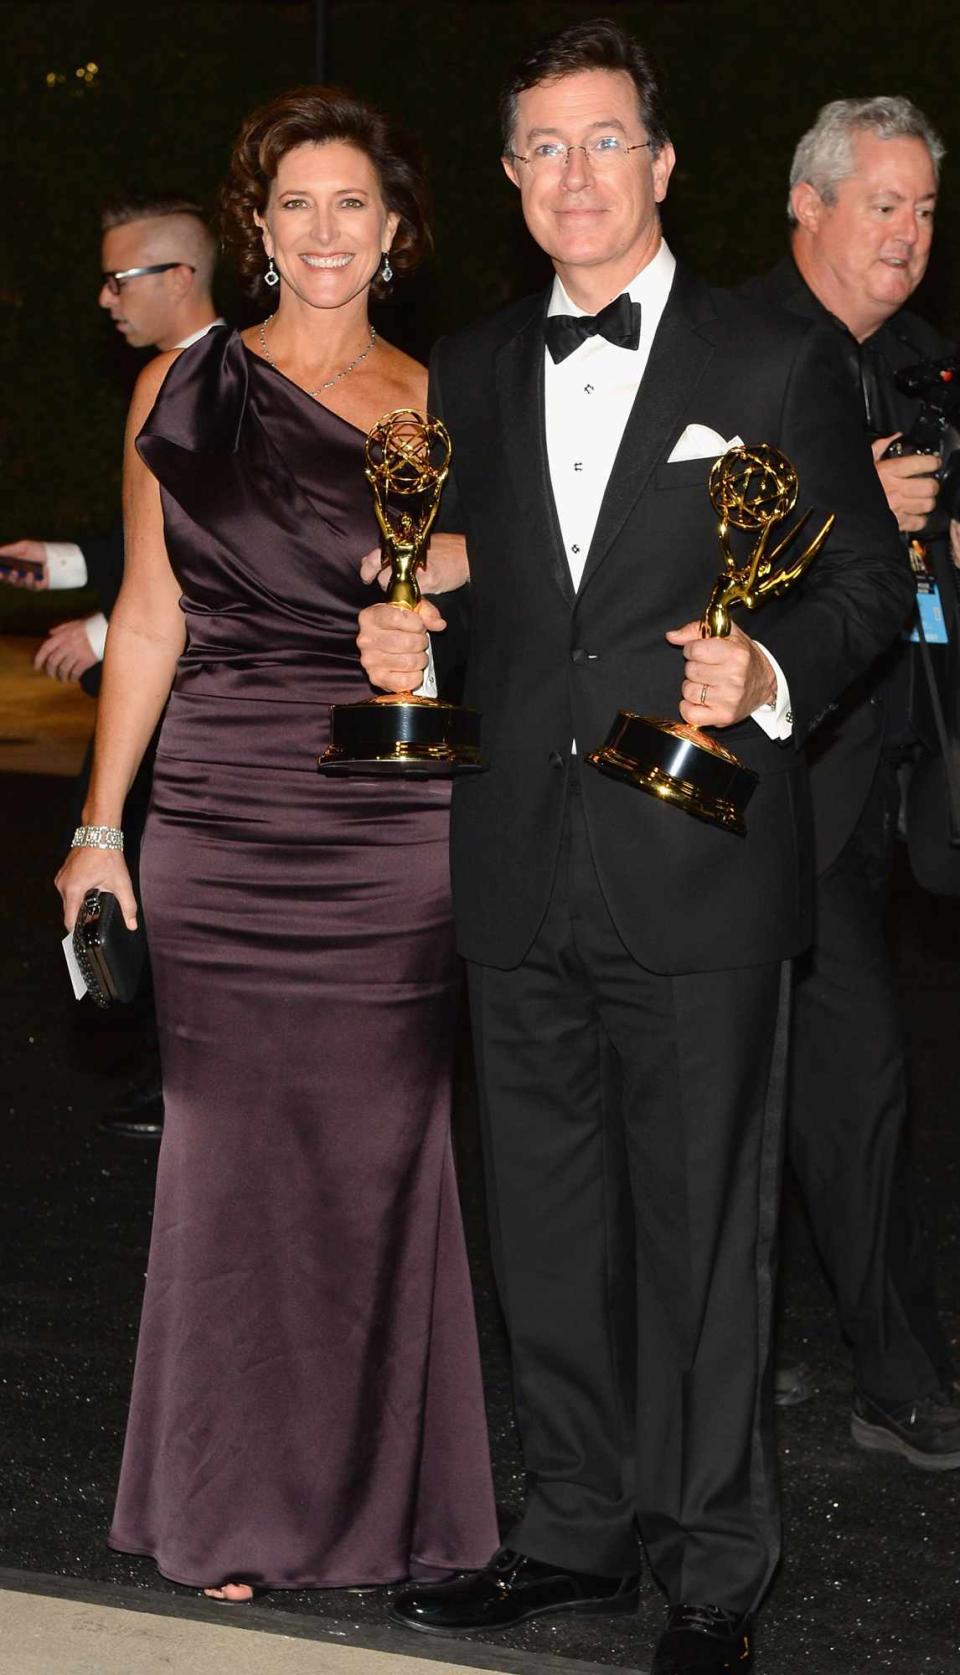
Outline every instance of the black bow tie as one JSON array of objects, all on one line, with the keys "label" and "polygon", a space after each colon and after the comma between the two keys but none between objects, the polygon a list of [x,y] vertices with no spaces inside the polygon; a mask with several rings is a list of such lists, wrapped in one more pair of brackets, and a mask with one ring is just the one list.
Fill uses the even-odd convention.
[{"label": "black bow tie", "polygon": [[640,334],[641,306],[630,298],[629,293],[623,293],[594,316],[558,314],[547,317],[544,330],[547,347],[554,362],[559,363],[576,350],[581,343],[591,336],[600,335],[614,345],[634,350],[638,349]]}]

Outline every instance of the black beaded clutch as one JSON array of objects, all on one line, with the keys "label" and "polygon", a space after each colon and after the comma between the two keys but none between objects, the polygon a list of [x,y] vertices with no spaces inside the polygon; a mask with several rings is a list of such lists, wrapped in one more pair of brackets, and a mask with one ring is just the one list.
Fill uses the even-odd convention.
[{"label": "black beaded clutch", "polygon": [[132,932],[126,925],[119,905],[114,894],[93,889],[85,893],[73,934],[73,949],[90,998],[98,1005],[104,1007],[132,1000],[140,979],[146,952],[145,937],[140,923]]}]

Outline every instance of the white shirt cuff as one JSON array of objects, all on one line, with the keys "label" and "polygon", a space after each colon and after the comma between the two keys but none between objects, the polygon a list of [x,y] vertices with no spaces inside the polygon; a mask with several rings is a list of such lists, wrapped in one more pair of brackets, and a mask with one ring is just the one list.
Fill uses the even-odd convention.
[{"label": "white shirt cuff", "polygon": [[793,717],[788,684],[781,668],[771,653],[758,642],[754,642],[766,657],[776,677],[776,692],[773,702],[764,705],[752,712],[751,717],[770,739],[783,742],[793,735]]},{"label": "white shirt cuff", "polygon": [[108,620],[103,614],[98,612],[84,619],[84,628],[92,650],[98,661],[102,661],[104,653],[108,627]]},{"label": "white shirt cuff", "polygon": [[88,579],[87,564],[81,548],[75,542],[42,541],[45,559],[48,567],[50,589],[69,589],[85,587]]},{"label": "white shirt cuff", "polygon": [[428,659],[422,682],[412,695],[427,698],[437,698],[437,684],[431,639],[428,635],[427,659]]}]

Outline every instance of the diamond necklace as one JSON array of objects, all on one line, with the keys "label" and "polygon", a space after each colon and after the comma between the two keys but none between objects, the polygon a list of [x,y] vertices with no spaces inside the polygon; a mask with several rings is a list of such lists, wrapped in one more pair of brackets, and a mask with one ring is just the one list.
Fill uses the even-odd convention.
[{"label": "diamond necklace", "polygon": [[[311,397],[316,397],[336,384],[351,373],[367,356],[373,348],[377,340],[377,334],[375,328],[371,326],[369,339],[366,345],[346,367],[314,389],[304,392]],[[263,323],[258,328],[260,343],[264,358],[277,370],[281,370],[268,348]]]}]

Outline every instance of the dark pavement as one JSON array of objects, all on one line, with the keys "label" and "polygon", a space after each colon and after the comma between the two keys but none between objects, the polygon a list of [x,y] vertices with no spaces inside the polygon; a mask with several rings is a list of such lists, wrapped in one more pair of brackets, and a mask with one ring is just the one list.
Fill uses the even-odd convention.
[{"label": "dark pavement", "polygon": [[[4,978],[0,1297],[2,1316],[0,1505],[4,1508],[0,1569],[82,1580],[87,1586],[126,1584],[197,1614],[196,1595],[162,1581],[149,1561],[112,1554],[104,1545],[120,1448],[148,1240],[155,1147],[102,1137],[96,1120],[137,1067],[137,1032],[71,998],[59,946],[62,931],[51,883],[69,817],[68,779],[22,774],[4,776],[4,844],[0,920],[0,958]],[[857,1675],[868,1670],[960,1675],[960,1474],[921,1473],[897,1459],[862,1454],[849,1442],[849,1365],[800,1215],[787,1210],[782,1304],[784,1345],[813,1366],[817,1400],[780,1416],[787,1555],[758,1634],[758,1675]],[[934,901],[915,892],[904,869],[895,903],[896,939],[912,1045],[923,1206],[937,1228],[941,1288],[952,1339],[960,1336],[960,1134],[955,1063],[960,1035],[960,902]],[[486,1257],[470,1080],[463,1072],[459,1133],[466,1213],[474,1257],[499,1501],[508,1517],[520,1498],[521,1478],[511,1416],[506,1355]],[[663,1609],[659,1592],[646,1582],[639,1621],[545,1619],[496,1641],[496,1653],[558,1654],[596,1664],[645,1669]],[[254,1610],[261,1624],[275,1611],[313,1616],[319,1628],[383,1645],[381,1592],[275,1593]],[[428,1651],[398,1629],[396,1650]],[[471,1645],[471,1664],[483,1663],[482,1647]]]}]

